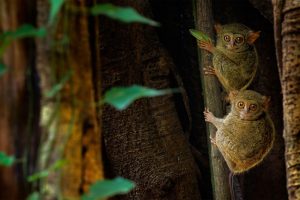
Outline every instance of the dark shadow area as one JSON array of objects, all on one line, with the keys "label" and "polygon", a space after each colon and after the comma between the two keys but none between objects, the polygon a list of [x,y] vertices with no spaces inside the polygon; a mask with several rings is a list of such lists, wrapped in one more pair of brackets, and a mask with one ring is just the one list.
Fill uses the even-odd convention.
[{"label": "dark shadow area", "polygon": [[[191,126],[189,136],[189,140],[192,146],[192,150],[193,152],[201,172],[202,178],[200,187],[201,193],[203,199],[212,199],[212,192],[209,166],[208,161],[208,155],[206,131],[203,113],[204,108],[201,84],[200,73],[198,67],[197,48],[195,40],[190,34],[188,30],[194,27],[193,8],[192,1],[178,0],[168,0],[163,2],[156,0],[151,0],[153,14],[153,18],[161,23],[163,25],[158,30],[160,40],[168,51],[173,59],[176,66],[176,69],[180,76],[187,94],[190,114],[191,118]],[[180,116],[184,115],[181,108],[177,108]],[[182,122],[187,121],[183,119]]]}]

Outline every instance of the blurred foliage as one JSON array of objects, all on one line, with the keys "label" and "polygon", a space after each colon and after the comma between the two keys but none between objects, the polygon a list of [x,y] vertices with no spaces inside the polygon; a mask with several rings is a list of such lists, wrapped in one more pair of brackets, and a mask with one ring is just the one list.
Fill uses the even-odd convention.
[{"label": "blurred foliage", "polygon": [[114,196],[114,195],[125,194],[132,190],[135,186],[134,182],[131,181],[120,177],[118,177],[112,180],[103,180],[95,182],[90,188],[89,192],[82,196],[82,200],[97,200]]},{"label": "blurred foliage", "polygon": [[176,91],[173,89],[158,90],[141,86],[139,85],[133,85],[129,87],[114,87],[107,91],[104,95],[103,100],[100,102],[109,104],[119,110],[123,110],[127,108],[130,104],[134,102],[135,100],[146,97],[154,97],[163,95],[174,92]]},{"label": "blurred foliage", "polygon": [[8,167],[13,165],[15,161],[15,157],[13,156],[9,156],[5,153],[0,151],[0,166],[4,166]]},{"label": "blurred foliage", "polygon": [[53,23],[55,20],[60,10],[64,3],[64,0],[49,0],[50,6],[49,20],[48,22],[50,25],[53,24]]},{"label": "blurred foliage", "polygon": [[91,10],[92,15],[100,15],[98,14],[104,15],[112,19],[118,20],[125,23],[131,23],[135,22],[142,23],[153,26],[159,26],[159,23],[151,19],[145,17],[140,14],[134,9],[130,7],[121,7],[113,5],[113,4],[108,3],[106,4],[98,4],[92,7]]}]

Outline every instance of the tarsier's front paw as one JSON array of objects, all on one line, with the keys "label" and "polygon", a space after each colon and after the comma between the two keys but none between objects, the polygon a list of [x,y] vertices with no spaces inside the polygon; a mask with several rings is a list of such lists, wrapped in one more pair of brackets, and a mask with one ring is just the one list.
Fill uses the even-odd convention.
[{"label": "tarsier's front paw", "polygon": [[210,136],[210,140],[212,144],[217,145],[216,143],[216,139],[215,138]]},{"label": "tarsier's front paw", "polygon": [[208,108],[205,108],[204,112],[202,113],[204,113],[204,117],[206,122],[211,122],[212,123],[215,117],[214,116],[212,113],[213,112],[210,112]]},{"label": "tarsier's front paw", "polygon": [[207,75],[216,75],[215,70],[213,67],[209,66],[204,68],[203,67],[204,74]]},{"label": "tarsier's front paw", "polygon": [[206,41],[200,40],[198,42],[198,47],[205,50],[210,51],[208,52],[213,52],[214,47],[212,43],[210,41]]}]

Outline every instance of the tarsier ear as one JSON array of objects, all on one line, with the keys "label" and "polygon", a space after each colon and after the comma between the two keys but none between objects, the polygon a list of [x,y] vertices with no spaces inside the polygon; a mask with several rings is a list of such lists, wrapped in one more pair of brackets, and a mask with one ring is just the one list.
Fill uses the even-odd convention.
[{"label": "tarsier ear", "polygon": [[222,29],[222,25],[218,23],[217,22],[214,26],[216,33],[219,33]]},{"label": "tarsier ear", "polygon": [[257,32],[251,31],[249,31],[247,37],[247,42],[250,44],[252,44],[257,40],[260,35],[260,32],[262,31],[255,31]]},{"label": "tarsier ear", "polygon": [[238,92],[237,90],[232,90],[234,91],[230,91],[229,96],[229,100],[231,100],[237,96]]},{"label": "tarsier ear", "polygon": [[272,97],[267,96],[263,96],[263,106],[264,110],[268,110],[270,104],[271,98]]}]

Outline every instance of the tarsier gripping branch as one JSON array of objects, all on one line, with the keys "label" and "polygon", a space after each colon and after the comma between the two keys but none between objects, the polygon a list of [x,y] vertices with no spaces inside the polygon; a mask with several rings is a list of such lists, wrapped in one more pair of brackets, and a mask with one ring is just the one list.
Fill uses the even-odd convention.
[{"label": "tarsier gripping branch", "polygon": [[194,30],[190,30],[191,34],[197,38],[199,48],[209,51],[213,54],[213,66],[204,66],[204,75],[216,75],[216,76],[226,91],[229,92],[229,97],[231,104],[231,110],[228,115],[223,118],[217,118],[206,108],[204,112],[205,121],[213,124],[217,129],[216,135],[211,138],[211,142],[216,145],[222,154],[229,168],[232,173],[241,173],[250,169],[260,163],[272,148],[275,136],[275,131],[273,123],[268,114],[267,110],[270,99],[254,91],[245,89],[250,85],[254,78],[258,67],[258,58],[254,43],[260,35],[259,31],[255,32],[243,24],[235,24],[217,25],[215,27],[217,35],[216,46],[212,45],[212,40],[199,31]]},{"label": "tarsier gripping branch", "polygon": [[217,35],[216,46],[213,46],[211,40],[198,40],[198,46],[202,49],[209,51],[213,54],[213,66],[206,66],[204,69],[205,74],[216,75],[226,91],[246,89],[252,81],[256,73],[258,64],[258,58],[254,43],[261,33],[258,30],[257,32],[253,31],[249,28],[241,24],[235,24],[219,25],[215,25]]},{"label": "tarsier gripping branch", "polygon": [[270,150],[272,148],[274,140],[274,125],[267,112],[269,102],[269,98],[251,90],[246,90],[242,91],[231,91],[229,97],[231,104],[231,111],[224,119],[217,118],[207,109],[204,111],[205,121],[212,123],[217,129],[215,138],[211,138],[212,143],[216,145],[222,154],[228,166],[233,173],[241,173],[250,169],[260,163]]}]

